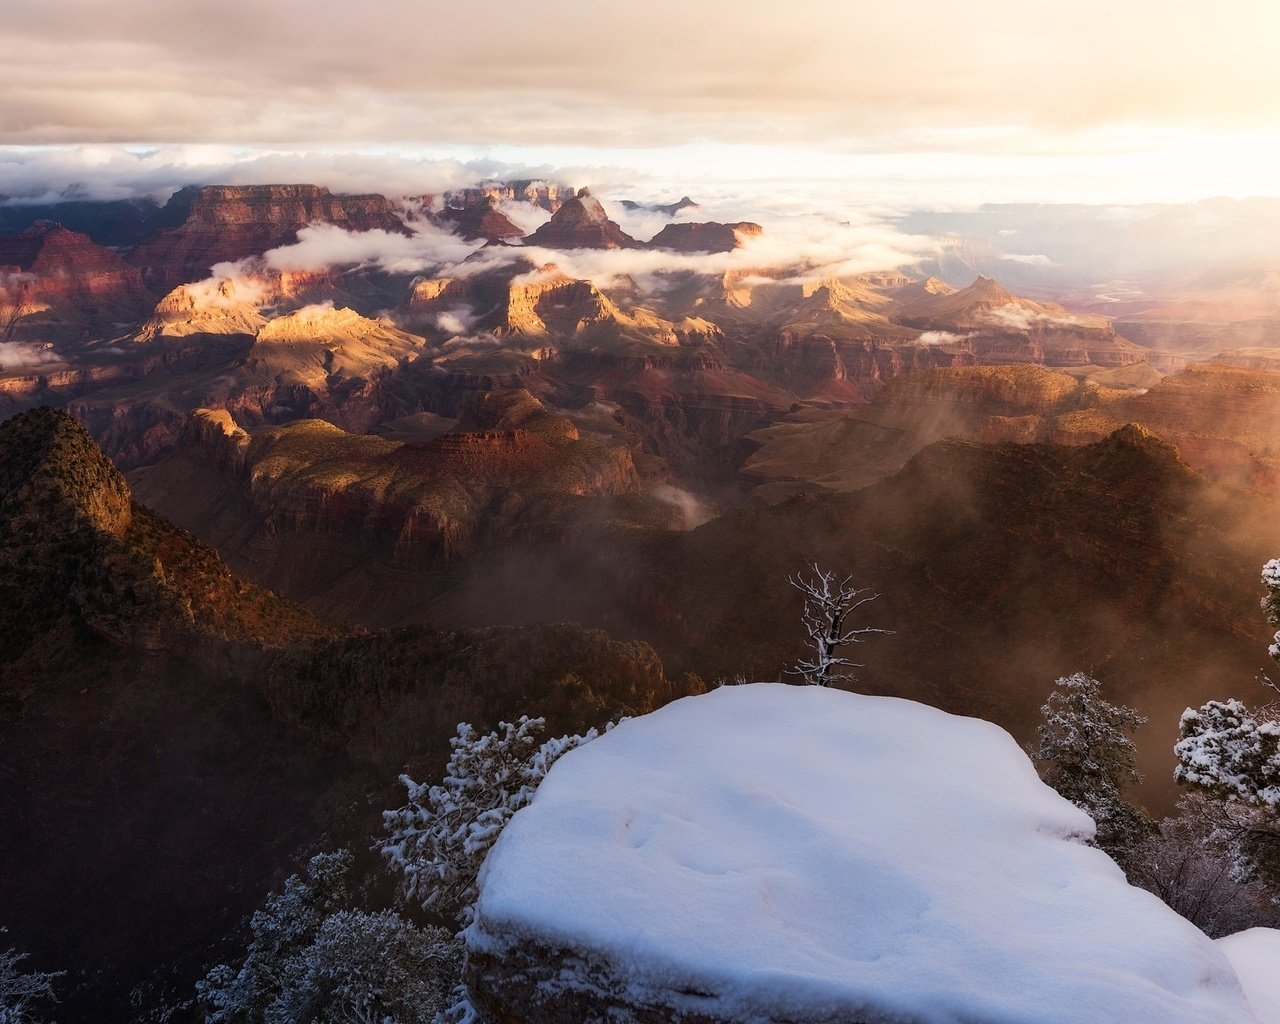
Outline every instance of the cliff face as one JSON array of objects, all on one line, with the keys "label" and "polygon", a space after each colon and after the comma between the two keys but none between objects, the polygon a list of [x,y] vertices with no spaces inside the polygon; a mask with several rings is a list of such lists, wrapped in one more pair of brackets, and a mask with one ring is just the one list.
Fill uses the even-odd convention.
[{"label": "cliff face", "polygon": [[205,278],[214,264],[242,259],[296,241],[298,230],[314,222],[331,223],[353,231],[381,230],[402,233],[407,230],[390,201],[379,195],[340,196],[314,185],[259,185],[250,186],[201,186],[182,190],[170,202],[189,210],[181,226],[164,230],[135,247],[127,256],[128,262],[139,269],[150,286],[164,290]]},{"label": "cliff face", "polygon": [[5,340],[42,341],[69,341],[90,340],[112,330],[115,321],[131,321],[142,315],[153,300],[144,285],[140,274],[113,251],[93,243],[89,237],[50,222],[40,222],[17,234],[0,237],[0,322]]}]

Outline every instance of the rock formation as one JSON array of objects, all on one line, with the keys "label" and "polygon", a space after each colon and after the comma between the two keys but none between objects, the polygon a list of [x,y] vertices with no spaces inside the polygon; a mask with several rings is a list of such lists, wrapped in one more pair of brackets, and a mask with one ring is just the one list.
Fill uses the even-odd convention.
[{"label": "rock formation", "polygon": [[1080,365],[1119,366],[1146,361],[1146,350],[1117,335],[1107,318],[1085,314],[1072,314],[1057,304],[1037,302],[1013,295],[998,282],[980,275],[969,287],[956,291],[926,284],[919,288],[903,288],[895,315],[902,324],[925,331],[963,335],[985,362],[1028,362],[1052,366]]},{"label": "rock formation", "polygon": [[686,195],[679,200],[672,203],[664,204],[655,203],[651,204],[645,204],[630,200],[622,200],[620,205],[629,210],[645,210],[663,213],[670,217],[674,217],[681,211],[685,209],[698,209],[700,205]]},{"label": "rock formation", "polygon": [[461,237],[468,240],[483,239],[494,242],[523,237],[524,232],[509,220],[497,207],[497,201],[492,195],[485,195],[481,200],[459,207],[448,206],[438,215],[441,222],[452,227]]},{"label": "rock formation", "polygon": [[487,200],[528,202],[554,214],[563,204],[574,196],[574,190],[564,185],[536,179],[507,182],[485,182],[473,187],[446,192],[443,197],[447,206],[467,207]]},{"label": "rock formation", "polygon": [[599,201],[584,187],[557,210],[550,220],[526,238],[526,245],[554,248],[582,248],[605,249],[634,248],[640,245],[609,218]]},{"label": "rock formation", "polygon": [[72,342],[95,340],[120,329],[117,323],[134,321],[153,301],[136,269],[125,263],[118,254],[91,241],[89,237],[48,221],[37,223],[15,235],[0,236],[0,326],[4,340]]},{"label": "rock formation", "polygon": [[[527,392],[517,390],[477,396],[454,428],[431,441],[406,444],[369,435],[350,434],[322,421],[306,420],[244,433],[223,410],[200,410],[192,415],[174,452],[163,463],[135,472],[134,485],[144,500],[222,546],[234,559],[249,559],[257,576],[333,608],[351,609],[350,596],[376,587],[378,576],[389,568],[401,573],[435,570],[522,537],[563,538],[578,519],[638,491],[638,477],[628,449],[581,438],[570,420],[549,412]],[[391,604],[372,596],[361,615],[366,622],[400,605],[394,595]],[[315,548],[315,537],[325,537],[323,549]]]},{"label": "rock formation", "polygon": [[715,222],[684,222],[664,226],[647,244],[654,249],[669,249],[684,252],[728,252],[741,247],[750,239],[762,236],[763,228],[758,224],[744,221],[732,224]]},{"label": "rock formation", "polygon": [[225,278],[220,280],[210,279],[177,287],[162,298],[134,336],[136,342],[149,343],[165,337],[178,338],[194,335],[245,335],[253,338],[267,322],[256,301],[257,296],[251,291],[249,298],[242,297],[243,285],[238,290],[235,279]]},{"label": "rock formation", "polygon": [[407,230],[389,200],[379,195],[332,195],[328,189],[312,185],[253,185],[249,186],[202,186],[181,190],[169,202],[187,210],[187,216],[179,226],[164,230],[129,251],[128,262],[141,270],[145,280],[154,288],[167,290],[184,283],[205,279],[214,264],[242,259],[296,241],[298,230],[314,222],[327,222],[354,231],[381,230],[402,233]]}]

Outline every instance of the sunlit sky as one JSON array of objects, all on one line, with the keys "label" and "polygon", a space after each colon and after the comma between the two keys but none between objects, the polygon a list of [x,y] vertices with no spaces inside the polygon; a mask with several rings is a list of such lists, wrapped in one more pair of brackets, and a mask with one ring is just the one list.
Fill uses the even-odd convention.
[{"label": "sunlit sky", "polygon": [[1213,5],[1175,0],[1006,0],[886,2],[718,0],[652,0],[642,5],[605,0],[546,0],[534,5],[495,0],[480,7],[413,0],[375,0],[356,6],[321,0],[184,4],[170,0],[45,0],[17,5],[0,22],[7,69],[0,86],[0,192],[32,194],[16,164],[39,166],[47,189],[128,169],[111,155],[146,150],[154,172],[156,146],[169,164],[242,165],[265,152],[264,170],[332,166],[334,153],[391,164],[435,159],[518,168],[570,169],[575,176],[632,182],[657,193],[718,183],[766,188],[793,181],[801,192],[837,188],[867,202],[946,205],[1008,200],[1130,202],[1280,194],[1280,113],[1274,45],[1280,37],[1280,5],[1258,0]]}]

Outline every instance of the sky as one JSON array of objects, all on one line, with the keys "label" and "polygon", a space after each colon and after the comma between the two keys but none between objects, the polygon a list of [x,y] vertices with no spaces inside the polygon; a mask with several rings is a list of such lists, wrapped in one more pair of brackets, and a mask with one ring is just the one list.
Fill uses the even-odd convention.
[{"label": "sky", "polygon": [[1180,0],[1011,0],[868,2],[861,0],[651,0],[643,5],[607,0],[544,0],[534,6],[497,0],[478,6],[425,0],[370,0],[357,7],[325,0],[227,0],[215,6],[162,0],[46,0],[17,4],[0,22],[7,71],[0,83],[0,192],[23,197],[80,183],[89,193],[123,187],[159,190],[186,175],[219,171],[242,180],[314,169],[339,184],[382,173],[407,190],[488,170],[554,169],[579,180],[620,182],[658,194],[716,184],[743,192],[791,182],[812,192],[835,188],[867,203],[960,205],[1003,200],[1137,202],[1280,193],[1280,122],[1274,42],[1280,35],[1280,5],[1254,0],[1210,4]]}]

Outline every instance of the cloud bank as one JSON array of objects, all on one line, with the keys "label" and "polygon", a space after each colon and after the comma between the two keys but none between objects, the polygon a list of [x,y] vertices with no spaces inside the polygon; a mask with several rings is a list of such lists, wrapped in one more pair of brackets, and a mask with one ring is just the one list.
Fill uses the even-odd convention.
[{"label": "cloud bank", "polygon": [[[465,240],[421,218],[411,221],[412,235],[403,235],[379,230],[356,232],[331,224],[317,223],[300,230],[297,243],[271,250],[262,256],[214,267],[214,278],[251,276],[262,270],[281,272],[317,271],[330,267],[373,267],[395,273],[470,278],[490,271],[531,264],[537,269],[551,263],[574,279],[587,279],[603,287],[632,281],[643,290],[661,289],[664,276],[687,271],[713,275],[790,267],[795,280],[811,280],[893,268],[938,252],[938,244],[931,238],[906,234],[868,214],[844,210],[842,215],[797,213],[786,203],[750,208],[735,203],[705,205],[695,212],[700,219],[755,220],[765,225],[763,235],[728,253],[685,253],[668,250],[630,249],[611,250],[555,249],[537,246],[491,246]],[[643,211],[630,212],[605,196],[602,201],[610,214],[643,241],[671,219]],[[531,213],[531,223],[544,215]]]},{"label": "cloud bank", "polygon": [[1238,0],[1224,17],[1188,0],[1077,0],[1066,17],[1058,5],[1016,0],[865,5],[839,0],[806,0],[786,8],[761,0],[651,0],[642,11],[614,0],[546,0],[527,13],[499,10],[480,17],[469,7],[391,0],[360,10],[328,0],[227,0],[201,19],[178,15],[167,0],[108,5],[96,0],[46,0],[15,5],[0,26],[7,67],[0,89],[0,142],[19,144],[100,142],[351,143],[669,145],[694,138],[750,141],[827,142],[863,149],[923,128],[1021,128],[1053,134],[1114,124],[1280,127],[1280,111],[1273,102],[1273,42],[1280,34],[1280,10],[1266,0]]}]

